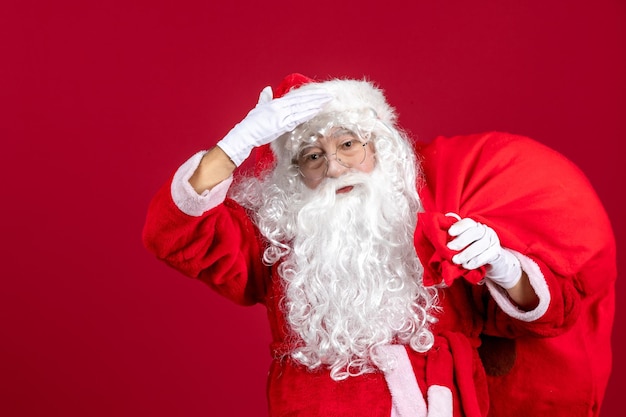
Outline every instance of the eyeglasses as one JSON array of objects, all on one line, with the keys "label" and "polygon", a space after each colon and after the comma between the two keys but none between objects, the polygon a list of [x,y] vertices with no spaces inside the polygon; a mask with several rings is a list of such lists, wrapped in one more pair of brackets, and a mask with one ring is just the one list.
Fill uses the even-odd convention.
[{"label": "eyeglasses", "polygon": [[370,142],[362,142],[354,138],[346,139],[338,143],[335,152],[331,154],[327,154],[322,151],[316,146],[305,147],[300,153],[297,160],[297,165],[300,173],[306,178],[312,180],[318,180],[325,177],[330,163],[330,157],[334,156],[339,164],[345,167],[350,168],[363,163],[366,158],[366,145]]}]

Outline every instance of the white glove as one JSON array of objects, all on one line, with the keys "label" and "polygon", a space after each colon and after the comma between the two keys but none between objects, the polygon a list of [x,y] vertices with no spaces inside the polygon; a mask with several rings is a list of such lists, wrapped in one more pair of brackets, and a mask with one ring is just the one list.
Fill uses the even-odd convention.
[{"label": "white glove", "polygon": [[253,148],[270,143],[284,133],[292,130],[300,124],[312,118],[322,110],[324,104],[331,100],[332,96],[320,88],[302,91],[298,89],[292,91],[280,98],[274,100],[272,90],[269,86],[264,88],[260,94],[258,103],[255,108],[222,139],[217,144],[230,158],[239,167],[249,155]]},{"label": "white glove", "polygon": [[452,257],[452,262],[470,270],[486,265],[486,277],[504,288],[509,289],[516,285],[522,275],[522,271],[519,260],[510,252],[501,247],[499,239],[496,233],[492,228],[468,218],[464,218],[453,224],[448,230],[448,234],[455,238],[447,244],[448,249],[461,251]]}]

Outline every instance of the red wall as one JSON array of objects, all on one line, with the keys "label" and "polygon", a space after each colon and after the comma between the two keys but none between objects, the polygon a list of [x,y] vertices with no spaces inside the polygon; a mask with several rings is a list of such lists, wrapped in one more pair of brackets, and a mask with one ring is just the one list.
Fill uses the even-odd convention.
[{"label": "red wall", "polygon": [[[0,413],[4,416],[265,416],[264,382],[269,361],[268,332],[262,307],[240,308],[220,298],[200,283],[187,279],[155,260],[142,246],[140,238],[147,202],[172,171],[195,151],[211,146],[254,105],[259,91],[267,84],[276,84],[285,74],[297,71],[315,77],[339,76],[368,77],[381,85],[399,111],[401,123],[422,141],[445,135],[501,130],[531,136],[568,156],[586,172],[612,217],[621,255],[626,229],[620,206],[624,192],[625,163],[621,143],[625,139],[626,7],[622,1],[433,1],[377,2],[363,1],[273,2],[147,1],[4,1],[0,7],[0,155],[2,264],[0,298]],[[602,417],[622,415],[618,388],[626,371],[625,357],[617,355]],[[626,292],[619,281],[614,343],[617,354],[625,350]],[[619,270],[626,269],[622,255]]]}]

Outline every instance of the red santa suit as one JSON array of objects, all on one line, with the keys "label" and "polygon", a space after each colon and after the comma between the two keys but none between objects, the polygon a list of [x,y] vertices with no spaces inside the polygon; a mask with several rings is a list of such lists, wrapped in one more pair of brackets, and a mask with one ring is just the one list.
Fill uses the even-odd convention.
[{"label": "red santa suit", "polygon": [[[398,346],[412,371],[407,377],[404,367],[388,374],[372,373],[335,382],[326,370],[310,371],[289,357],[291,338],[281,306],[283,287],[276,265],[267,267],[261,260],[266,243],[246,211],[226,195],[231,178],[199,197],[187,182],[203,155],[197,154],[179,168],[174,177],[158,191],[149,207],[143,236],[146,247],[156,256],[189,277],[200,279],[220,294],[241,305],[264,303],[271,330],[273,360],[268,379],[269,416],[418,416],[511,416],[534,415],[591,416],[598,411],[610,369],[610,335],[613,313],[613,284],[615,277],[615,250],[611,230],[602,206],[584,176],[560,155],[529,139],[499,133],[439,139],[418,149],[426,178],[419,191],[427,213],[454,213],[480,221],[496,230],[504,247],[514,251],[540,300],[534,311],[521,311],[508,298],[505,291],[494,284],[476,285],[460,277],[440,292],[442,310],[434,327],[435,345],[425,355]],[[423,251],[429,245],[420,226],[415,235],[416,247]],[[451,393],[453,410],[442,400]]]}]

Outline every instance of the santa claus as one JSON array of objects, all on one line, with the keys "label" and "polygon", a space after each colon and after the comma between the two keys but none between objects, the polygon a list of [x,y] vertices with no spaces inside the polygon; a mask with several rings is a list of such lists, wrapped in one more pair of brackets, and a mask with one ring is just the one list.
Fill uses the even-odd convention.
[{"label": "santa claus", "polygon": [[[481,416],[550,415],[587,416],[597,413],[610,367],[609,333],[612,322],[613,240],[603,209],[582,175],[563,158],[529,139],[497,133],[458,138],[441,138],[426,146],[415,145],[398,126],[395,113],[379,88],[369,81],[338,79],[316,82],[299,74],[291,74],[275,90],[264,88],[256,107],[211,150],[199,152],[182,165],[151,202],[144,231],[144,243],[154,254],[185,274],[202,280],[220,293],[240,304],[264,303],[273,336],[268,398],[270,416]],[[573,360],[584,357],[585,363],[568,363],[577,370],[560,370],[560,375],[548,374],[555,366],[534,353]],[[257,161],[255,175],[232,177],[235,170],[255,150]],[[583,192],[587,199],[573,217],[567,211],[571,191]],[[527,171],[548,162],[551,177],[529,185],[536,173]],[[572,223],[592,212],[594,223],[572,232]],[[572,390],[559,384],[565,380],[583,383]],[[595,283],[586,282],[593,274],[607,273]],[[583,338],[569,347],[570,335]],[[532,229],[550,224],[552,231]],[[602,315],[603,324],[588,320]],[[573,245],[576,249],[569,259],[565,255]]]}]

